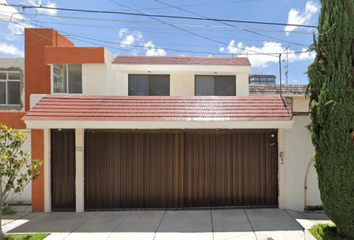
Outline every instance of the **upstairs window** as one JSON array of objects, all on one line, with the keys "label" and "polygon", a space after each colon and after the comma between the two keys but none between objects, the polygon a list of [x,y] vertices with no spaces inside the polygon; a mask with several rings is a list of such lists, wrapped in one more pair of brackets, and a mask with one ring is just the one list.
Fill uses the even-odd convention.
[{"label": "upstairs window", "polygon": [[128,84],[128,92],[129,96],[169,96],[170,94],[170,76],[168,75],[129,75]]},{"label": "upstairs window", "polygon": [[195,95],[198,96],[235,96],[236,94],[236,81],[235,76],[202,76],[200,75],[195,77]]},{"label": "upstairs window", "polygon": [[75,64],[72,64],[68,65],[54,65],[53,68],[53,92],[56,93],[72,93],[81,94],[82,92],[82,65]]},{"label": "upstairs window", "polygon": [[20,105],[21,99],[20,85],[21,83],[21,75],[20,71],[0,71],[0,105]]},{"label": "upstairs window", "polygon": [[293,111],[293,98],[291,97],[285,97],[285,99],[287,103],[290,110]]}]

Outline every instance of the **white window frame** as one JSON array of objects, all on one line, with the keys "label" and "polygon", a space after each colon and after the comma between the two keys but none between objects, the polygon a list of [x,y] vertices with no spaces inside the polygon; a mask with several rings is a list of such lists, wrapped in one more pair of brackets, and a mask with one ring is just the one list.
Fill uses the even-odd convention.
[{"label": "white window frame", "polygon": [[[3,104],[0,104],[0,106],[21,106],[21,76],[20,79],[9,79],[9,73],[20,73],[20,77],[21,75],[21,71],[0,71],[0,73],[5,73],[6,75],[6,79],[0,79],[0,83],[5,82],[5,92],[6,96],[5,101],[7,103]],[[20,91],[19,95],[20,99],[20,103],[18,104],[8,104],[8,82],[19,82],[20,84]]]},{"label": "white window frame", "polygon": [[[51,77],[51,93],[53,94],[64,95],[62,94],[79,95],[83,95],[83,84],[82,71],[81,74],[81,79],[82,93],[69,93],[69,69],[68,65],[71,65],[69,64],[62,64],[56,63],[58,64],[52,64],[50,65]],[[54,75],[53,71],[54,69],[54,65],[66,65],[66,92],[64,93],[56,93],[54,90]]]}]

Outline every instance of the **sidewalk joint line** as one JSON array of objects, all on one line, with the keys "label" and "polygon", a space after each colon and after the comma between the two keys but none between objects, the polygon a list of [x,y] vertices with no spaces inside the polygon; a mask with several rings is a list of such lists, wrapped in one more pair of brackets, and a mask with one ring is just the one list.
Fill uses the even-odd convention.
[{"label": "sidewalk joint line", "polygon": [[110,238],[113,233],[124,221],[132,212],[133,211],[129,211],[129,213],[120,221],[122,222],[119,222],[117,226],[113,229],[109,235],[108,234],[107,240]]},{"label": "sidewalk joint line", "polygon": [[251,227],[256,239],[258,240],[258,238],[256,234],[252,224],[250,220],[246,211],[246,209],[243,209],[244,212],[249,222]]},{"label": "sidewalk joint line", "polygon": [[212,210],[210,210],[211,222],[212,232],[213,240],[215,239],[214,235],[214,231],[213,220]]},{"label": "sidewalk joint line", "polygon": [[[63,240],[64,240],[72,233],[77,229],[82,226],[82,225],[86,223],[92,218],[99,213],[97,212],[94,214],[85,221],[75,228],[70,232],[69,233]],[[85,214],[85,212],[83,212],[81,213]],[[77,213],[75,212],[75,214],[79,214]]]},{"label": "sidewalk joint line", "polygon": [[159,228],[166,214],[167,210],[165,210],[163,215],[156,230],[154,235],[153,240],[155,240],[156,235]]}]

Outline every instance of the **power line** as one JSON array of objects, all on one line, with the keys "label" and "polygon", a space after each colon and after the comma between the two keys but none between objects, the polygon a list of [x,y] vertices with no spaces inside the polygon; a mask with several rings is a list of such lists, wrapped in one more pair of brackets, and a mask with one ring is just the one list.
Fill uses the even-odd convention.
[{"label": "power line", "polygon": [[[212,38],[204,36],[199,34],[185,29],[177,26],[172,25],[168,25],[174,28],[178,29],[182,31],[201,38],[211,41],[215,43],[221,44],[226,46],[230,45],[227,43],[212,39]],[[139,13],[144,14],[140,11],[123,4],[119,3],[114,0],[109,0],[120,6],[125,7],[131,10],[133,10]],[[260,54],[261,55],[265,55],[272,56],[272,55],[255,51],[251,50],[248,50],[248,51]],[[151,17],[150,15],[150,18],[163,23],[167,23],[155,17]],[[245,50],[245,48],[239,47],[237,46],[233,46],[233,48],[239,49],[241,50]]]},{"label": "power line", "polygon": [[[58,16],[47,14],[35,14],[35,16],[47,16],[53,18],[73,19],[76,20],[94,21],[105,22],[110,22],[129,23],[136,24],[157,25],[174,25],[184,27],[205,28],[207,28],[214,29],[219,31],[219,29],[225,29],[229,30],[230,29],[234,30],[236,26],[232,26],[226,25],[227,26],[213,25],[189,24],[173,23],[166,23],[146,21],[127,20],[111,19],[97,18],[93,18],[81,17],[57,15]],[[246,28],[240,29],[242,28],[238,27],[239,30],[248,29],[246,30],[265,32],[277,32],[288,33],[288,32],[301,34],[312,35],[313,35],[313,33],[306,31],[290,31],[274,29],[267,29],[261,28],[263,29]],[[21,15],[31,16],[33,14],[21,13],[17,13]],[[205,31],[213,31],[211,30],[206,30],[202,29]]]},{"label": "power line", "polygon": [[[72,39],[83,42],[92,44],[93,45],[101,47],[105,47],[118,50],[127,52],[131,53],[133,52],[126,49],[118,48],[116,47],[99,44],[90,41],[86,41],[87,37],[85,36],[76,35],[76,37],[69,37]],[[186,52],[191,53],[201,54],[220,55],[226,55],[230,56],[232,54],[230,53],[220,53],[210,52],[190,51],[186,50],[170,49],[166,49],[166,50],[179,52],[186,53]],[[48,37],[34,31],[30,30],[32,32],[37,35],[43,37],[41,38],[46,39],[52,41],[54,41],[52,39],[48,38]],[[141,47],[145,49],[153,49],[156,47],[147,47],[136,45],[126,45],[128,46]],[[264,53],[257,53],[253,54],[247,52],[242,54],[243,56],[248,55],[264,55]],[[265,54],[276,57],[280,53],[273,53],[269,52]],[[304,53],[304,51],[301,51],[297,52],[293,51],[288,53],[289,54],[297,54]],[[101,44],[102,40],[97,39],[93,38],[90,38],[91,40],[100,42]],[[8,22],[10,23],[22,26],[21,24],[13,22]],[[112,44],[118,44],[114,42],[104,41],[103,41]],[[31,24],[34,24],[29,21],[25,21]],[[79,39],[81,38],[85,38],[85,40]],[[68,32],[64,32],[62,33],[66,33]]]},{"label": "power line", "polygon": [[[265,37],[274,39],[280,41],[289,43],[300,46],[305,46],[302,44],[300,44],[285,40],[270,36],[263,34],[247,29],[243,28],[227,23],[226,23],[222,21],[215,21],[224,25],[234,27],[232,28],[240,29],[244,31],[249,32],[253,34]],[[168,6],[173,7],[177,9],[185,12],[190,13],[197,16],[205,18],[209,19],[211,19],[207,17],[182,8],[169,4],[163,2],[159,0],[152,0],[154,1]]]},{"label": "power line", "polygon": [[[190,4],[178,6],[179,7],[192,7],[203,6],[214,5],[218,5],[223,4],[223,5],[227,4],[240,3],[259,2],[264,2],[264,0],[239,0],[235,1],[230,1],[220,2],[222,1],[206,3],[198,4]],[[151,8],[147,8],[139,9],[140,10],[156,10],[165,9],[169,9],[169,7],[149,7]]]},{"label": "power line", "polygon": [[1,3],[0,5],[7,6],[15,7],[19,7],[25,9],[43,9],[63,11],[82,12],[88,13],[109,14],[127,15],[134,16],[152,17],[159,18],[183,19],[188,20],[209,21],[232,22],[236,23],[253,24],[267,25],[280,26],[289,26],[309,28],[317,28],[317,26],[311,25],[295,24],[289,23],[267,22],[255,21],[245,20],[225,19],[213,18],[193,17],[183,16],[171,15],[151,14],[141,13],[143,12],[137,13],[118,11],[96,10],[83,9],[67,8],[54,7],[40,6],[34,6],[9,4]]}]

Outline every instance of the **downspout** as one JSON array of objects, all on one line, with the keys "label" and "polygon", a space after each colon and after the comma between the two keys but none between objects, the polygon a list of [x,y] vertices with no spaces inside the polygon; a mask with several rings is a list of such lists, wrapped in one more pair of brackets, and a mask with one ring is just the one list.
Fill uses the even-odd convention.
[{"label": "downspout", "polygon": [[279,73],[280,87],[279,91],[281,100],[282,100],[283,104],[287,111],[288,115],[290,119],[294,119],[293,118],[292,112],[291,114],[284,99],[282,95],[282,79],[281,64],[281,55],[283,54],[279,54]]},{"label": "downspout", "polygon": [[307,166],[306,173],[305,172],[304,187],[304,211],[306,210],[307,206],[307,188],[308,190],[307,183],[308,175],[311,165],[313,161],[313,158],[311,158]]}]

